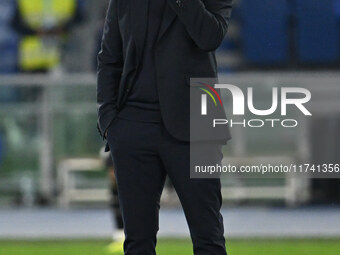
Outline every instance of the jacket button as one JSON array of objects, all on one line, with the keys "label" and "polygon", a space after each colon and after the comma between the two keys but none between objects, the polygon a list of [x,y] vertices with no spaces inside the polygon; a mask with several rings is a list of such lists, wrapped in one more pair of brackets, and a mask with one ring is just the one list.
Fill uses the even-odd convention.
[{"label": "jacket button", "polygon": [[176,4],[180,7],[184,6],[183,5],[182,1],[180,0],[176,0]]}]

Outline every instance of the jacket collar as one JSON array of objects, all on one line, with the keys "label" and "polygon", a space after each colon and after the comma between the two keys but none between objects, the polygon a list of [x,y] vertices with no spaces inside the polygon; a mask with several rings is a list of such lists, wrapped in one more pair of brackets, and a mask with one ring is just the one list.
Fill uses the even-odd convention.
[{"label": "jacket collar", "polygon": [[[145,43],[146,32],[147,30],[149,2],[151,0],[131,0],[130,10],[130,24],[132,33],[132,37],[133,37],[136,44],[137,53],[138,55],[138,59],[140,60],[142,56]],[[163,17],[158,36],[156,44],[160,40],[170,26],[174,20],[176,16],[176,14],[166,2],[166,6],[164,12]]]},{"label": "jacket collar", "polygon": [[159,32],[156,44],[159,40],[160,40],[170,26],[174,20],[176,16],[176,15],[175,11],[172,10],[170,6],[166,3],[166,6],[164,12],[162,21]]}]

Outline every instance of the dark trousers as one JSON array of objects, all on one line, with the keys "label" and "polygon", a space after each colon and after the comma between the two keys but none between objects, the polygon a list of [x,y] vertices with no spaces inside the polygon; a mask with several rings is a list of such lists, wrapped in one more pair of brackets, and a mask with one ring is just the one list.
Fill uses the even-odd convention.
[{"label": "dark trousers", "polygon": [[162,123],[151,123],[139,122],[116,118],[108,129],[108,143],[114,160],[116,177],[118,186],[118,193],[123,216],[125,236],[124,249],[126,255],[150,255],[155,254],[156,236],[159,226],[158,222],[159,218],[160,199],[164,184],[166,175],[170,178],[178,195],[183,208],[190,231],[195,255],[226,255],[223,223],[223,219],[220,210],[222,201],[220,179],[191,179],[189,170],[190,164],[190,144],[173,138],[167,131]]}]

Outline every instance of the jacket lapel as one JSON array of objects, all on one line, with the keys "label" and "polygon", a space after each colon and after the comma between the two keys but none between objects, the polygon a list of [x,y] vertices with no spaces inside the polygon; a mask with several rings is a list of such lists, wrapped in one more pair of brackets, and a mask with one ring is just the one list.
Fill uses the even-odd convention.
[{"label": "jacket lapel", "polygon": [[[141,60],[145,43],[146,31],[147,33],[148,18],[149,0],[131,0],[130,13],[130,25],[132,33],[132,36],[135,42],[139,62]],[[166,4],[159,33],[157,39],[157,43],[161,39],[174,20],[176,16],[176,14],[168,4]]]},{"label": "jacket lapel", "polygon": [[166,4],[166,5],[163,16],[162,22],[157,39],[157,43],[160,40],[170,26],[174,20],[176,16],[176,14],[168,4]]},{"label": "jacket lapel", "polygon": [[140,61],[142,56],[145,40],[147,28],[148,16],[148,12],[149,0],[130,0],[131,3],[130,8],[130,25],[132,33],[132,36],[135,42],[138,57],[138,61]]}]

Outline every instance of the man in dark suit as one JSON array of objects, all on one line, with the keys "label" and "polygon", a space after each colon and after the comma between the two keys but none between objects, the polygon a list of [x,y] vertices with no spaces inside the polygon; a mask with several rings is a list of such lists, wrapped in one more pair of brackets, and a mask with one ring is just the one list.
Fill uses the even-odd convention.
[{"label": "man in dark suit", "polygon": [[[123,214],[125,237],[124,249],[126,255],[155,254],[156,236],[158,229],[158,215],[160,198],[166,174],[169,176],[179,196],[189,227],[195,255],[212,254],[226,254],[222,215],[219,211],[222,204],[220,179],[191,179],[189,170],[191,146],[190,127],[190,77],[217,77],[217,68],[214,50],[220,45],[226,34],[231,12],[232,0],[111,0],[108,8],[100,52],[98,56],[98,78],[97,91],[98,121],[97,126],[102,138],[106,140],[106,151],[110,150],[114,158],[119,197]],[[220,144],[211,144],[202,147],[206,155],[213,155],[211,163],[218,163],[221,159]],[[224,142],[230,139],[229,130],[213,138]],[[193,147],[201,148],[199,143]]]}]

